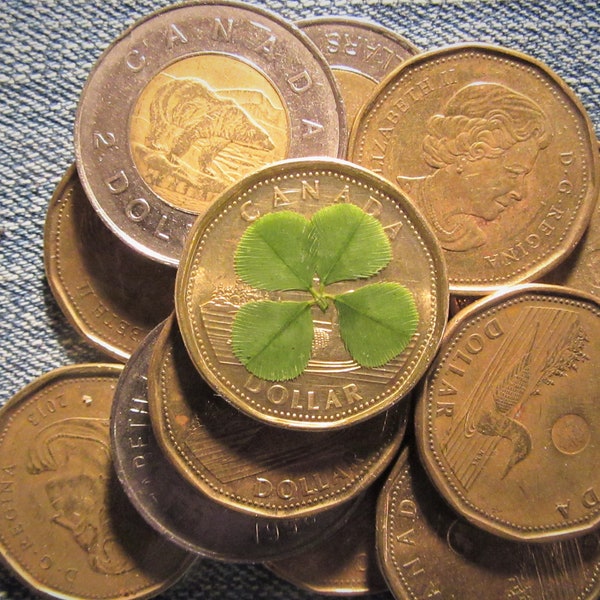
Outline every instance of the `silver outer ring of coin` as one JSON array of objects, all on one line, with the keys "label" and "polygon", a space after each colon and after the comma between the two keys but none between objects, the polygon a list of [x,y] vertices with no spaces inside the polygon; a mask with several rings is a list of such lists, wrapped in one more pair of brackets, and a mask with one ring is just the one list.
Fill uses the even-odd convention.
[{"label": "silver outer ring of coin", "polygon": [[[267,10],[233,0],[207,0],[162,9],[136,22],[105,50],[92,70],[84,87],[77,111],[74,135],[76,162],[82,184],[94,208],[112,231],[133,249],[161,263],[177,266],[187,233],[196,219],[196,213],[173,207],[158,196],[142,178],[135,166],[129,143],[129,122],[139,95],[150,80],[168,66],[182,59],[201,54],[213,54],[237,58],[251,65],[268,79],[282,97],[290,124],[288,158],[319,155],[342,157],[348,144],[343,103],[331,70],[315,44],[298,27]],[[214,39],[206,28],[210,25],[215,30]]]},{"label": "silver outer ring of coin", "polygon": [[[414,44],[395,31],[373,22],[361,18],[326,16],[299,20],[294,23],[315,42],[332,68],[354,72],[363,75],[377,84],[392,70],[408,59],[421,51]],[[324,46],[319,42],[323,38]],[[405,55],[399,55],[402,50]]]},{"label": "silver outer ring of coin", "polygon": [[148,408],[146,374],[155,342],[165,323],[154,328],[141,343],[125,366],[116,388],[110,423],[110,433],[114,464],[117,475],[129,499],[148,524],[170,541],[186,550],[208,558],[233,562],[255,562],[284,558],[303,551],[332,534],[345,524],[362,501],[362,497],[313,516],[290,519],[275,520],[236,511],[214,501],[187,482],[169,462],[162,452],[153,433]]}]

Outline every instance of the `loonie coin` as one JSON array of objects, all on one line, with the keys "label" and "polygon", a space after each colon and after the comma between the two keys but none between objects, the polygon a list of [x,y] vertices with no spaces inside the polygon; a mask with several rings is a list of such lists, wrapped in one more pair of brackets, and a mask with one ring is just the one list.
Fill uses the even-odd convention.
[{"label": "loonie coin", "polygon": [[3,559],[25,583],[40,594],[65,599],[95,599],[144,598],[157,594],[178,580],[195,560],[195,556],[166,541],[144,522],[128,501],[114,473],[110,454],[109,419],[111,403],[122,365],[82,364],[57,369],[37,379],[14,396],[0,411],[0,452],[2,456],[2,518],[0,522],[0,548]]},{"label": "loonie coin", "polygon": [[450,322],[439,352],[424,381],[416,409],[417,441],[427,470],[444,497],[466,518],[486,530],[509,539],[532,541],[548,541],[584,533],[600,523],[600,474],[596,466],[600,456],[600,415],[598,399],[598,362],[600,358],[600,307],[593,297],[562,287],[525,284],[475,302],[463,310]]},{"label": "loonie coin", "polygon": [[68,169],[50,201],[46,216],[44,242],[44,259],[47,278],[55,299],[71,324],[89,343],[114,359],[124,361],[152,328],[167,317],[173,309],[174,297],[175,269],[155,262],[138,254],[108,230],[91,206],[80,184],[76,169],[73,165]]},{"label": "loonie coin", "polygon": [[275,519],[285,519],[307,517],[332,508],[356,497],[367,488],[389,464],[401,443],[407,416],[407,402],[364,423],[342,430],[313,432],[288,430],[267,425],[244,414],[213,393],[190,361],[174,319],[170,319],[157,340],[148,370],[148,397],[150,418],[155,436],[168,459],[191,484],[214,500],[240,512]]},{"label": "loonie coin", "polygon": [[352,518],[338,531],[307,551],[290,558],[277,559],[265,564],[266,567],[280,577],[301,588],[323,594],[346,596],[387,591],[387,585],[378,565],[375,542],[375,517],[377,497],[381,489],[380,481],[373,484],[363,495]]},{"label": "loonie coin", "polygon": [[599,175],[597,144],[592,124],[575,94],[556,74],[537,60],[512,50],[480,44],[463,44],[424,53],[405,62],[382,82],[354,123],[349,146],[349,159],[386,177],[411,197],[433,228],[445,252],[451,293],[480,296],[506,286],[538,278],[567,256],[583,234],[598,196]]},{"label": "loonie coin", "polygon": [[417,54],[419,50],[409,41],[392,30],[369,21],[347,17],[327,16],[296,21],[296,25],[309,36],[319,49],[330,66],[339,88],[344,103],[346,114],[346,122],[349,130],[359,110],[366,102],[376,85],[390,72],[399,66],[404,60]]},{"label": "loonie coin", "polygon": [[173,6],[157,12],[135,23],[104,52],[89,76],[78,107],[75,131],[76,157],[82,183],[94,207],[109,227],[131,247],[157,261],[177,266],[186,235],[194,221],[222,191],[246,173],[283,158],[314,155],[339,156],[346,150],[346,134],[342,100],[328,65],[314,44],[296,26],[261,8],[233,0],[210,0]]},{"label": "loonie coin", "polygon": [[148,408],[147,372],[152,350],[163,325],[158,325],[143,341],[126,365],[117,385],[111,416],[111,438],[116,471],[123,486],[133,504],[150,525],[171,541],[188,550],[213,559],[241,562],[255,562],[285,557],[298,552],[330,535],[356,512],[358,500],[309,517],[276,521],[232,510],[213,500],[180,476],[163,454],[153,434]]},{"label": "loonie coin", "polygon": [[595,600],[600,592],[600,532],[594,531],[575,539],[535,545],[504,540],[474,527],[456,515],[434,490],[414,453],[404,451],[389,477],[379,500],[377,512],[377,541],[381,567],[393,596],[399,600],[413,600],[417,598],[459,598],[463,600],[477,600],[487,598]]},{"label": "loonie coin", "polygon": [[552,284],[568,286],[592,294],[596,297],[600,297],[600,202],[597,202],[589,224],[582,238],[572,253],[554,269],[543,277],[541,281]]},{"label": "loonie coin", "polygon": [[[410,391],[432,360],[447,320],[448,289],[443,258],[437,241],[426,222],[400,192],[384,180],[350,163],[332,159],[284,161],[256,172],[228,190],[196,226],[190,236],[176,282],[176,309],[183,339],[196,367],[215,390],[238,408],[256,418],[285,428],[322,429],[349,426],[386,410]],[[320,243],[305,252],[302,248],[310,233],[302,232],[292,245],[285,228],[272,231],[281,244],[281,256],[268,256],[258,265],[259,275],[276,279],[288,270],[284,261],[298,261],[311,290],[293,285],[282,291],[272,289],[271,281],[250,286],[238,273],[235,256],[245,247],[240,238],[251,236],[249,226],[268,216],[267,224],[287,220],[315,233],[315,220],[339,214],[339,209],[360,214],[359,218],[382,230],[381,236],[389,246],[388,264],[374,275],[363,267],[376,249],[371,243],[346,245],[355,232],[342,218],[341,226],[327,227],[321,224]],[[378,290],[403,287],[415,301],[417,318],[416,330],[403,350],[372,367],[367,361],[381,346],[382,325],[372,313],[371,305],[386,304]],[[233,351],[234,326],[259,305],[260,310],[288,311],[301,306],[300,339],[295,328],[277,319],[247,319],[251,332],[235,338],[241,344],[255,342],[273,354],[271,364],[293,361],[280,380],[248,368]],[[368,307],[356,311],[356,321],[341,323],[342,313],[337,299],[358,291],[365,295],[373,293]],[[346,265],[349,274],[330,284],[324,276],[312,280],[312,259]],[[401,310],[391,318],[390,328],[405,326],[405,312]],[[289,333],[289,349],[278,352],[276,342]],[[355,327],[350,335],[342,336],[350,325]],[[291,368],[302,371],[290,379]],[[280,327],[280,334],[270,332]]]}]

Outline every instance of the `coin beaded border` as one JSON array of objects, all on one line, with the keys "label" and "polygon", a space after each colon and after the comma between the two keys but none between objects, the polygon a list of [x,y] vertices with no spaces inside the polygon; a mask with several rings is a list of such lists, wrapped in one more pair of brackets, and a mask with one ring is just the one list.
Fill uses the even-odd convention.
[{"label": "coin beaded border", "polygon": [[[565,526],[569,527],[591,523],[600,514],[600,505],[586,516],[570,520],[566,523],[541,526],[529,526],[519,525],[508,520],[500,518],[486,512],[481,508],[472,503],[461,491],[455,483],[452,475],[450,475],[436,448],[433,423],[433,412],[432,389],[429,389],[427,396],[427,409],[426,413],[427,431],[427,438],[426,443],[430,454],[435,460],[441,474],[463,504],[482,517],[486,522],[497,523],[515,531],[528,532],[549,532],[565,530]],[[586,309],[596,316],[600,316],[600,308],[590,306],[591,302],[533,293],[514,298],[509,298],[503,301],[501,306],[509,306],[528,301],[542,299],[547,302],[576,306]],[[453,335],[452,343],[448,347],[444,355],[440,357],[439,363],[431,374],[431,381],[435,380],[448,356],[467,332],[467,328],[463,328],[458,333]],[[487,309],[471,321],[469,328],[487,317],[498,312],[499,306],[495,306]]]},{"label": "coin beaded border", "polygon": [[[410,481],[410,470],[409,461],[412,460],[409,456],[402,466],[402,472],[400,476],[394,479],[391,493],[389,496],[390,500],[385,502],[388,506],[387,513],[389,524],[387,527],[387,533],[394,530],[394,525],[397,513],[395,509],[400,505],[398,499],[402,493],[397,489],[407,481]],[[403,568],[405,566],[400,564],[395,549],[395,544],[388,542],[389,534],[385,542],[385,548],[390,557],[390,561],[395,568],[394,574],[399,580],[405,592],[410,596],[411,600],[421,600],[420,597],[416,596],[411,586],[411,583],[405,575]],[[590,592],[597,592],[598,588],[600,569],[600,557],[594,562],[592,570],[590,569],[591,577],[586,578],[586,584],[579,595],[572,600],[592,600],[590,596]],[[414,495],[411,488],[411,496],[415,496]],[[519,542],[507,542],[516,544]],[[560,542],[549,542],[552,543],[562,543]]]},{"label": "coin beaded border", "polygon": [[[509,59],[509,58],[490,54],[501,50],[490,47],[479,49],[484,59],[504,63],[516,69],[529,72],[545,86],[569,114],[570,118],[574,117],[565,100],[565,94],[561,94],[548,80],[540,74],[540,68],[533,63],[524,64],[516,60],[524,61],[527,57]],[[582,185],[577,204],[569,207],[576,210],[569,211],[567,224],[563,228],[562,233],[555,243],[553,247],[548,247],[540,254],[538,259],[527,266],[523,265],[513,272],[516,275],[533,268],[554,251],[558,248],[567,235],[569,228],[575,219],[577,211],[580,207],[585,196],[586,185]],[[424,70],[426,65],[410,66],[410,73],[406,72],[387,89],[386,93],[382,94],[372,106],[378,109],[388,98],[404,81],[410,74]],[[476,278],[462,277],[456,280],[456,284],[503,284],[508,277],[495,276],[486,278]],[[579,123],[575,120],[580,153],[585,153],[584,138]],[[457,61],[458,56],[445,56],[428,63],[434,65],[440,63],[453,62]],[[358,142],[358,159],[362,161],[366,136],[361,135]],[[587,183],[589,188],[590,179],[586,163],[582,163],[582,181]],[[360,128],[362,130],[374,119],[373,111],[369,111]],[[474,57],[480,57],[476,50],[462,51],[461,56]],[[460,52],[461,48],[456,48]]]},{"label": "coin beaded border", "polygon": [[[114,376],[107,375],[105,376],[81,376],[73,378],[62,379],[44,387],[31,392],[35,398],[46,396],[54,390],[61,387],[66,384],[94,381],[97,382],[110,381],[112,385],[116,385],[121,372],[116,370]],[[36,585],[28,580],[32,579],[44,585],[49,589],[56,589],[56,584],[39,576],[34,577],[30,568],[24,568],[24,561],[19,560],[19,568],[18,572],[21,577],[31,585]],[[21,406],[13,410],[5,422],[5,425],[0,433],[0,447],[4,442],[10,426],[20,413],[27,409],[30,402],[28,401]],[[135,593],[142,590],[148,590],[149,584],[147,583],[139,582],[139,577],[136,577],[137,587],[130,587],[128,594]],[[161,582],[155,578],[151,578],[150,583],[151,587],[156,589],[156,593],[160,593],[164,588],[164,582]],[[114,597],[113,595],[101,594],[92,594],[86,591],[86,598],[95,598],[101,600]],[[6,548],[12,548],[12,547],[0,532],[0,539]],[[110,446],[110,433],[107,438],[107,442]],[[5,561],[11,565],[16,561]],[[116,364],[117,369],[123,365]],[[26,395],[20,399],[22,400],[26,399]],[[12,556],[18,556],[13,551]],[[4,421],[0,419],[0,426]],[[109,420],[108,414],[105,420]],[[118,589],[122,589],[122,584]],[[48,375],[52,375],[51,371]]]},{"label": "coin beaded border", "polygon": [[[336,413],[329,417],[318,415],[307,415],[301,416],[296,413],[269,408],[253,400],[216,370],[208,354],[204,340],[198,333],[199,328],[192,303],[192,288],[193,277],[190,277],[186,290],[186,304],[190,321],[196,334],[195,342],[207,367],[221,382],[235,391],[243,399],[261,413],[296,420],[299,416],[303,421],[322,422],[335,422],[358,413],[388,397],[395,396],[412,374],[416,365],[422,358],[428,348],[428,340],[431,340],[436,328],[437,320],[433,321],[421,336],[424,340],[393,386],[388,391],[384,390],[371,399],[341,413]],[[257,182],[233,200],[207,225],[198,242],[190,272],[197,271],[201,253],[207,242],[207,238],[220,220],[235,207],[243,203],[244,199],[260,188],[280,181],[297,179],[303,177],[329,176],[362,187],[379,197],[388,199],[418,240],[425,253],[431,275],[430,280],[430,306],[436,307],[438,298],[436,286],[435,265],[432,255],[423,238],[400,205],[383,192],[350,176],[330,170],[321,171],[304,171],[300,173],[279,175]]]},{"label": "coin beaded border", "polygon": [[[388,446],[395,436],[397,428],[390,428],[386,439],[381,442],[376,454],[367,462],[362,461],[363,468],[348,482],[341,488],[305,502],[295,502],[282,506],[266,502],[249,502],[247,498],[228,492],[224,488],[214,485],[189,457],[187,452],[177,441],[174,436],[174,432],[168,410],[167,377],[165,369],[173,359],[172,352],[167,352],[161,361],[160,376],[161,403],[162,407],[160,414],[172,445],[188,466],[208,487],[221,496],[232,500],[241,506],[250,507],[258,507],[264,510],[286,511],[290,509],[300,509],[321,504],[325,500],[334,499],[342,493],[355,486],[357,481],[361,481],[365,475],[369,475],[372,465],[380,461],[385,454],[384,450],[389,450]],[[189,473],[184,472],[186,477],[190,480]]]}]

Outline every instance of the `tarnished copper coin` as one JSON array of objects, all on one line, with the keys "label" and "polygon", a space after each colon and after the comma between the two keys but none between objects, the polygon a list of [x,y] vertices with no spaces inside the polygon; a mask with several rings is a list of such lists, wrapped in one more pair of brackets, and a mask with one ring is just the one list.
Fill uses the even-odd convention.
[{"label": "tarnished copper coin", "polygon": [[316,545],[293,557],[272,560],[264,565],[280,577],[303,589],[333,596],[349,596],[387,591],[387,585],[379,567],[376,550],[376,537],[375,520],[377,497],[381,490],[381,481],[377,481],[358,501],[358,505],[353,515],[343,527]]},{"label": "tarnished copper coin", "polygon": [[313,516],[286,520],[273,520],[236,511],[216,502],[182,477],[163,454],[153,433],[148,408],[148,366],[153,348],[162,326],[158,326],[147,336],[128,362],[118,382],[111,415],[111,440],[117,474],[129,498],[148,523],[169,540],[192,552],[214,559],[241,562],[254,562],[286,557],[300,552],[336,531],[358,508],[357,502],[341,505]]},{"label": "tarnished copper coin", "polygon": [[595,131],[583,106],[564,81],[544,64],[519,52],[479,43],[444,47],[409,59],[382,82],[355,122],[349,145],[349,159],[386,177],[411,197],[433,228],[444,249],[451,292],[467,295],[483,295],[505,286],[537,279],[567,256],[584,232],[599,191],[599,164]]},{"label": "tarnished copper coin", "polygon": [[194,221],[226,187],[257,168],[284,158],[316,155],[341,156],[347,144],[343,105],[331,71],[313,42],[295,26],[265,9],[233,0],[210,0],[176,5],[157,12],[135,23],[105,51],[88,77],[77,112],[75,138],[77,163],[83,186],[101,217],[118,236],[139,252],[159,262],[177,266],[186,235]]},{"label": "tarnished copper coin", "polygon": [[574,539],[535,545],[504,540],[475,527],[455,514],[436,492],[414,454],[404,452],[390,475],[379,500],[377,515],[377,541],[381,567],[395,599],[406,600],[436,598],[470,600],[479,600],[483,598],[595,600],[600,592],[600,532],[594,531]]},{"label": "tarnished copper coin", "polygon": [[73,165],[68,169],[49,203],[45,222],[44,257],[47,278],[53,294],[64,314],[76,330],[91,344],[114,359],[125,361],[150,330],[169,315],[174,305],[175,269],[149,260],[128,247],[106,227],[91,206],[80,184],[76,169]]},{"label": "tarnished copper coin", "polygon": [[600,359],[600,307],[593,297],[567,288],[529,284],[515,287],[475,302],[463,310],[450,322],[439,352],[426,377],[418,400],[416,412],[418,445],[427,470],[442,494],[466,519],[491,532],[510,539],[540,542],[569,537],[588,531],[600,523],[600,473],[596,467],[600,456],[600,425],[598,364]]},{"label": "tarnished copper coin", "polygon": [[[193,228],[176,281],[176,309],[182,336],[192,360],[210,386],[239,409],[256,418],[278,426],[301,429],[329,429],[354,424],[381,413],[408,394],[430,364],[447,321],[448,291],[444,261],[436,238],[423,218],[403,194],[383,179],[355,165],[334,159],[287,160],[256,172],[229,189]],[[302,278],[312,280],[311,252],[297,249],[310,238],[311,224],[327,215],[338,215],[340,207],[373,226],[389,249],[382,269],[371,275],[349,269],[369,258],[369,237],[361,237],[361,252],[354,252],[355,221],[344,216],[339,225],[321,229],[317,260],[349,272],[331,284],[323,277],[314,277],[309,291],[294,284],[282,291],[267,289],[270,283],[251,285],[239,275],[235,262],[252,223],[299,223],[303,230],[292,241],[287,228],[271,228],[281,255],[262,248],[270,255],[258,265],[265,277],[288,273],[285,261],[301,262]],[[306,364],[297,376],[275,380],[241,362],[232,342],[237,322],[257,305],[278,311],[301,306],[302,335],[289,334],[290,350],[272,355],[272,362],[300,355],[299,346],[302,342]],[[356,355],[363,347],[375,352],[380,344],[380,318],[372,318],[370,305],[381,303],[379,292],[403,286],[415,301],[418,324],[403,350],[374,367]],[[355,346],[351,352],[337,299],[356,293],[373,293],[362,317],[352,321]],[[295,330],[270,318],[255,319],[253,334],[240,334],[238,341],[248,342],[261,334],[277,340]],[[403,312],[390,325],[403,327]],[[337,232],[333,249],[328,247],[333,229]]]},{"label": "tarnished copper coin", "polygon": [[0,453],[2,457],[2,518],[0,522],[0,547],[3,559],[25,583],[41,594],[66,599],[94,599],[145,598],[156,594],[173,584],[193,562],[195,557],[160,536],[139,516],[126,497],[113,470],[110,447],[109,420],[112,400],[122,365],[84,364],[56,369],[39,378],[21,390],[0,410]]},{"label": "tarnished copper coin", "polygon": [[328,16],[302,20],[295,22],[315,43],[330,66],[339,88],[345,107],[348,130],[352,124],[356,115],[368,99],[377,84],[389,73],[399,66],[404,60],[417,54],[419,50],[409,41],[398,33],[383,26],[363,19],[333,16]]},{"label": "tarnished copper coin", "polygon": [[406,402],[361,424],[334,431],[296,431],[270,426],[249,417],[212,392],[191,363],[174,319],[170,319],[157,340],[148,371],[148,402],[153,431],[164,453],[187,481],[217,502],[244,513],[275,519],[306,518],[354,499],[370,486],[392,460],[402,440],[408,408]]}]

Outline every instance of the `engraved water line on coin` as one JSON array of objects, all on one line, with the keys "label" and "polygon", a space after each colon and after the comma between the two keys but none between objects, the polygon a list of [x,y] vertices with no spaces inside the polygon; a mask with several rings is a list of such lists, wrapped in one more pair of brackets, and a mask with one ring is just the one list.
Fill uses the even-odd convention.
[{"label": "engraved water line on coin", "polygon": [[[495,355],[490,367],[483,372],[477,384],[470,393],[466,413],[456,419],[443,446],[443,451],[455,475],[467,491],[472,488],[500,440],[506,437],[513,440],[512,454],[501,478],[505,477],[516,464],[527,457],[531,444],[530,435],[517,419],[519,411],[526,401],[538,393],[541,384],[550,385],[552,376],[566,376],[576,362],[588,359],[582,350],[588,339],[575,314],[564,309],[544,308],[529,308],[518,317],[509,334]],[[483,413],[478,404],[496,381],[500,381],[493,389],[494,410],[506,420],[502,425],[508,429],[501,434],[499,428],[491,425],[490,413]],[[551,312],[550,325],[536,338],[537,326]],[[552,349],[544,356],[531,354],[534,342],[543,348]],[[535,323],[533,333],[528,337],[522,335],[529,323]],[[509,368],[504,368],[505,358],[518,355],[516,362],[508,360]],[[528,370],[535,372],[535,377],[530,383]],[[482,439],[477,433],[484,435],[486,439]]]}]

